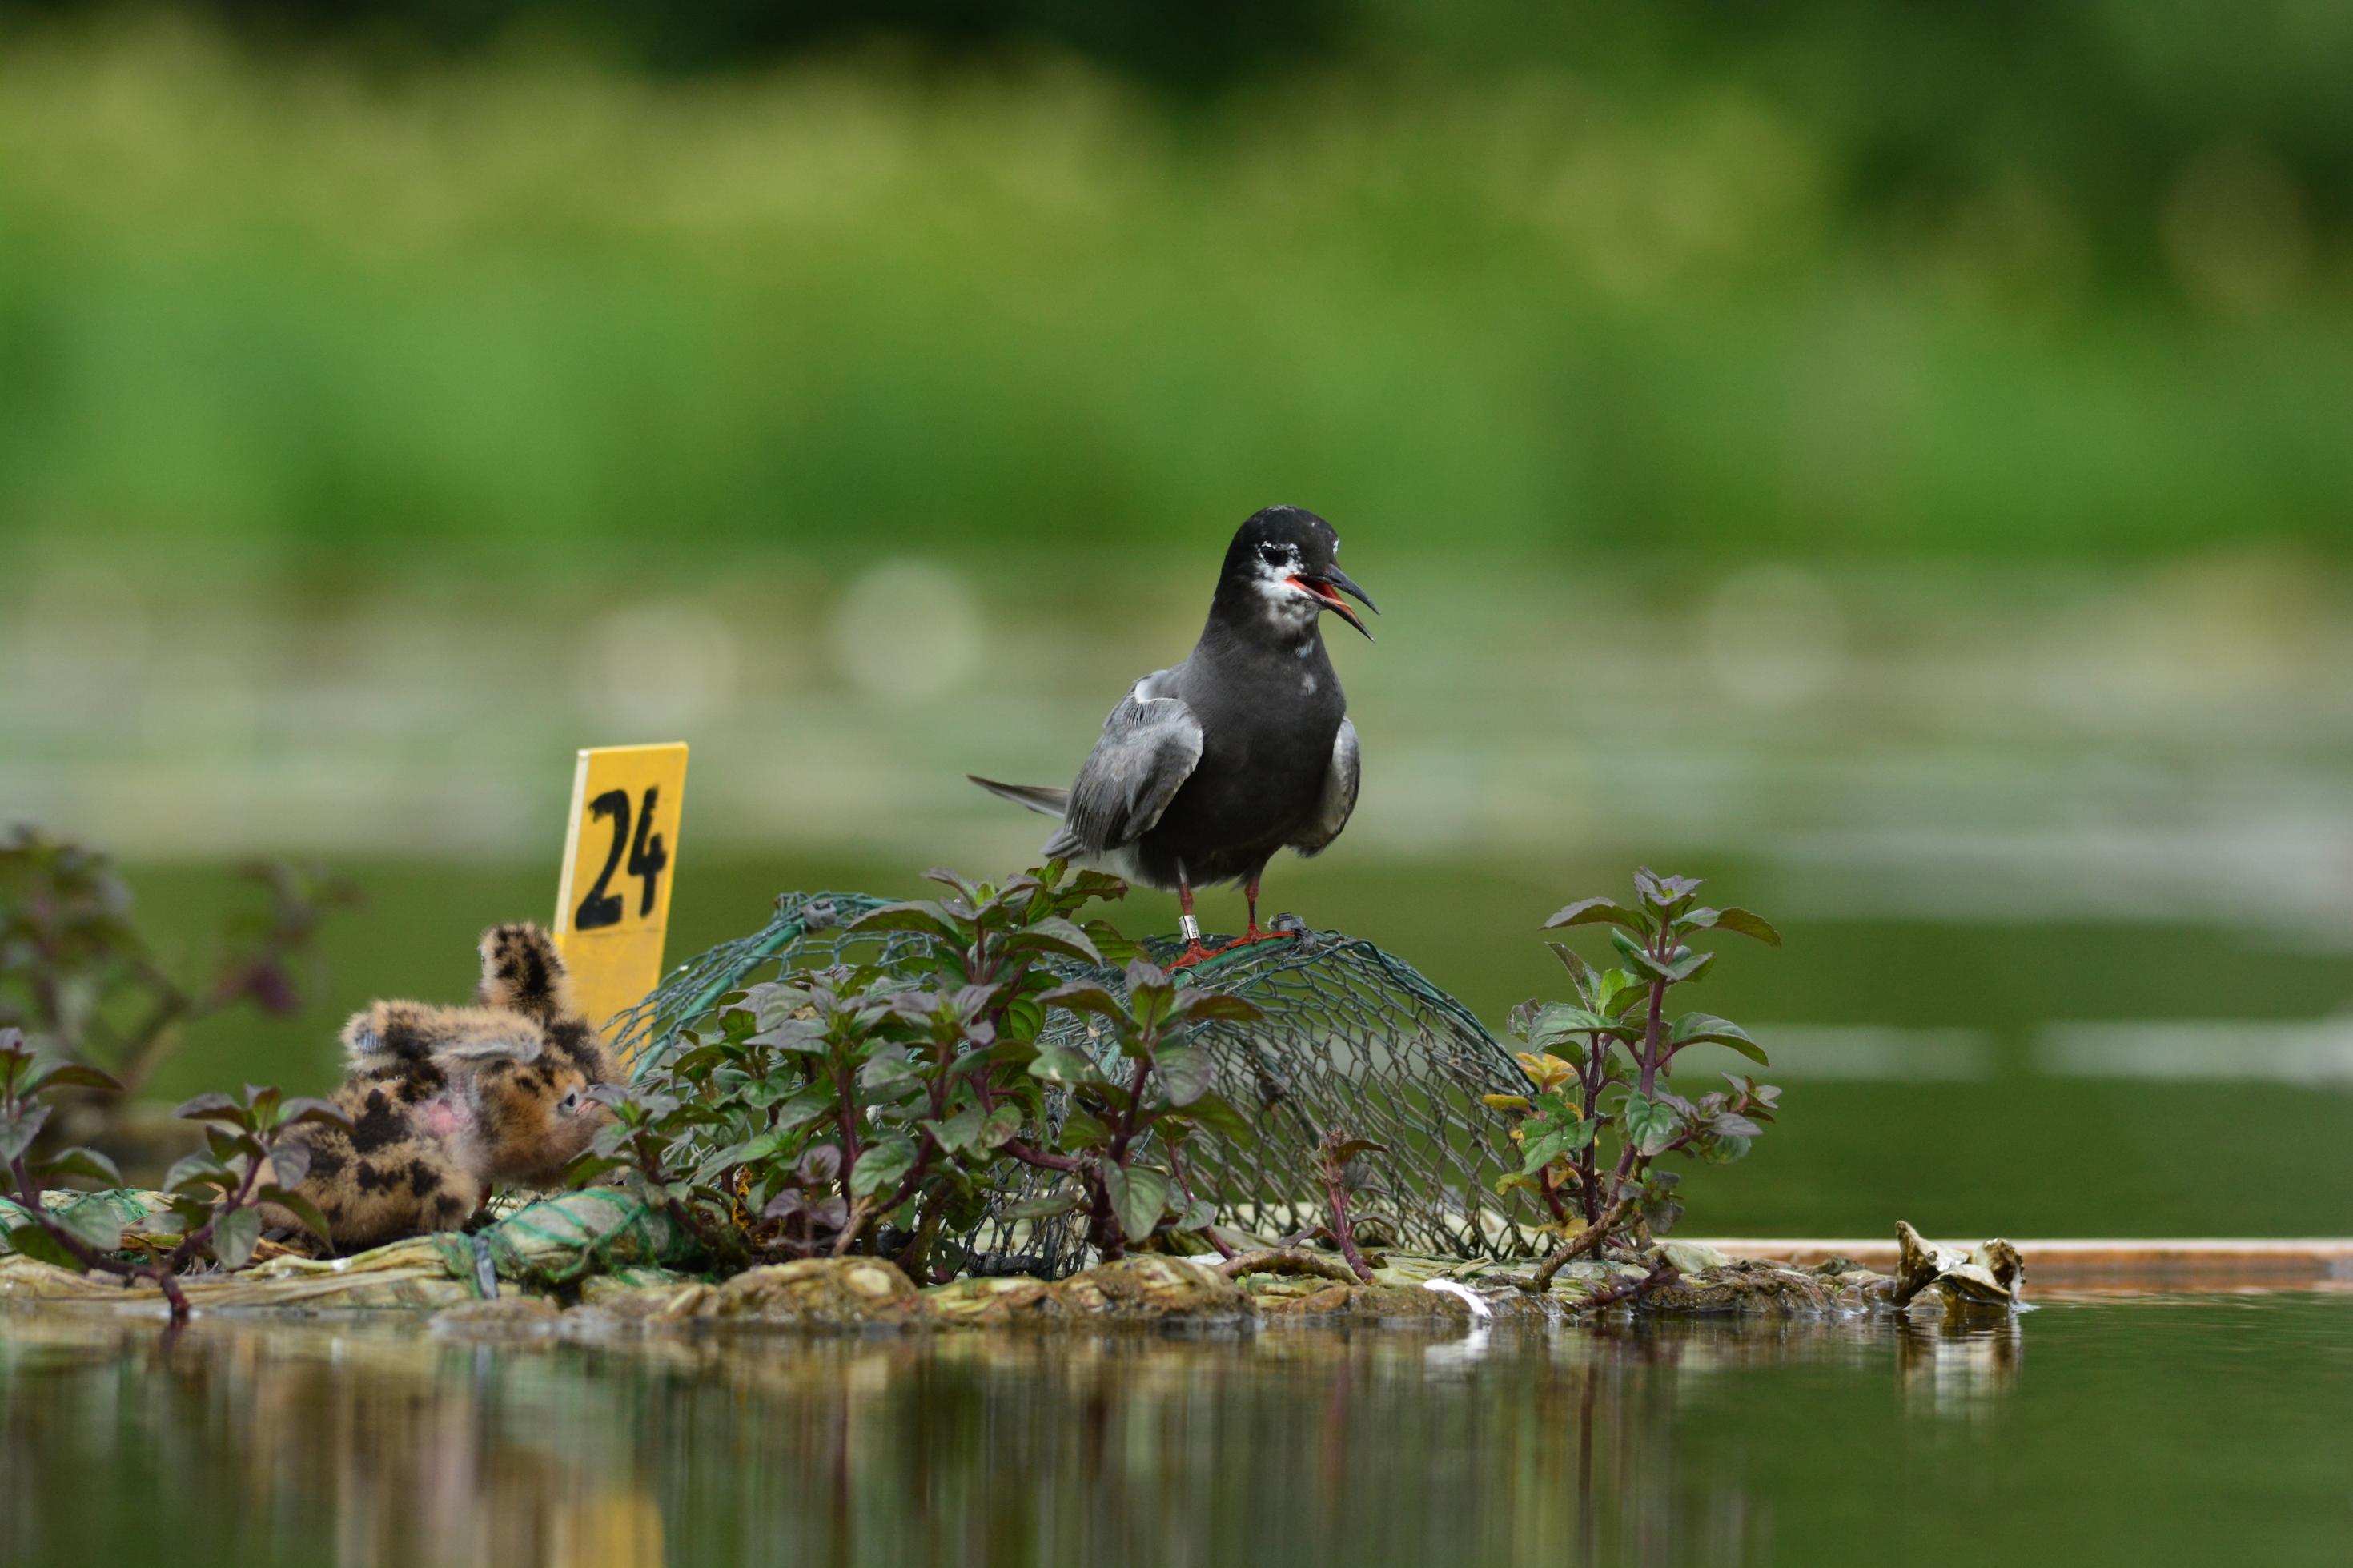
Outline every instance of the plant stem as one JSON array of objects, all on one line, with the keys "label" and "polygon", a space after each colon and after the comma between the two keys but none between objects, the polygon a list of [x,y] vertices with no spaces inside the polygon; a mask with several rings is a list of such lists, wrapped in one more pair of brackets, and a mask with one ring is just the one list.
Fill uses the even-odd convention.
[{"label": "plant stem", "polygon": [[1326,1155],[1321,1160],[1329,1206],[1333,1218],[1333,1237],[1343,1257],[1361,1282],[1371,1283],[1374,1272],[1356,1247],[1345,1189],[1344,1173],[1340,1164]]},{"label": "plant stem", "polygon": [[[1172,1141],[1168,1150],[1171,1172],[1176,1178],[1189,1207],[1198,1201],[1180,1162],[1177,1145]],[[1219,1237],[1213,1224],[1203,1227],[1202,1234],[1221,1258],[1229,1260],[1236,1256],[1233,1248]]]},{"label": "plant stem", "polygon": [[1599,1247],[1619,1221],[1630,1201],[1627,1195],[1620,1195],[1598,1220],[1549,1256],[1538,1267],[1529,1288],[1540,1292],[1549,1289],[1553,1279],[1566,1264]]},{"label": "plant stem", "polygon": [[1259,1248],[1230,1257],[1215,1270],[1229,1280],[1254,1272],[1302,1275],[1331,1279],[1342,1283],[1358,1283],[1358,1279],[1350,1266],[1304,1248]]}]

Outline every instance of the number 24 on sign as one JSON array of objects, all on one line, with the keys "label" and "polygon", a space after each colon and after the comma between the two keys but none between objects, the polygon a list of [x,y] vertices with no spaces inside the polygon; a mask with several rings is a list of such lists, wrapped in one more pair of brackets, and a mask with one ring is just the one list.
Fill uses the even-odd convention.
[{"label": "number 24 on sign", "polygon": [[687,754],[684,744],[585,749],[579,755],[557,911],[557,932],[582,1009],[601,1025],[638,1001],[659,979],[681,808]]}]

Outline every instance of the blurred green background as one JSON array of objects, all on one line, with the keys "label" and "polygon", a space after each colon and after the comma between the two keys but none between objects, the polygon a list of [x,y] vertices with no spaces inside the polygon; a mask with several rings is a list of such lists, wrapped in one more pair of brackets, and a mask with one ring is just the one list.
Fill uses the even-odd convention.
[{"label": "blurred green background", "polygon": [[[629,0],[106,8],[0,0],[0,811],[121,848],[159,926],[192,943],[242,854],[322,853],[373,895],[331,940],[330,982],[300,1021],[208,1025],[165,1087],[325,1079],[336,1016],[379,993],[459,994],[480,925],[551,909],[573,747],[681,737],[694,743],[672,955],[754,927],[786,886],[906,890],[924,865],[1010,868],[1038,834],[960,774],[1061,779],[1126,681],[1183,654],[1232,525],[1272,500],[1322,510],[1387,611],[1378,646],[1337,648],[1368,756],[1363,809],[1332,857],[1273,870],[1269,901],[1398,950],[1489,1016],[1548,982],[1536,922],[1647,859],[1786,920],[1788,951],[1731,954],[1705,1005],[1751,1022],[1786,1067],[1790,1116],[1745,1167],[1696,1184],[1694,1228],[1881,1234],[1899,1213],[1934,1232],[2343,1232],[2353,1203],[2353,9],[2308,0],[2237,5],[1796,4],[1084,5],[1041,0],[659,6]],[[1169,900],[1139,893],[1123,921],[1165,928]]]}]

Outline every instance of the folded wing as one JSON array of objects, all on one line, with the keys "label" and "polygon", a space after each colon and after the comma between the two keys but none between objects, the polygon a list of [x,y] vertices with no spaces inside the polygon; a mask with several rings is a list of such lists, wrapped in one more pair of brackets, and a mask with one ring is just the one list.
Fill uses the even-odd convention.
[{"label": "folded wing", "polygon": [[1141,679],[1107,717],[1102,735],[1071,788],[1062,827],[1043,848],[1050,857],[1099,856],[1132,842],[1154,826],[1199,761],[1204,734],[1192,710],[1177,697],[1155,695],[1167,670]]}]

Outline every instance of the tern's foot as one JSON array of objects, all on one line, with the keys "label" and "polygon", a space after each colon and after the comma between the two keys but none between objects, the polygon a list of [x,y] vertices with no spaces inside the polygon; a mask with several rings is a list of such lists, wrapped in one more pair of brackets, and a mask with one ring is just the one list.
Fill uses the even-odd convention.
[{"label": "tern's foot", "polygon": [[1210,950],[1196,941],[1189,942],[1180,954],[1166,966],[1170,972],[1188,967],[1212,956],[1226,949]]},{"label": "tern's foot", "polygon": [[1212,948],[1190,948],[1171,968],[1191,964],[1203,959],[1223,955],[1240,949],[1273,941],[1295,940],[1299,932],[1280,930],[1261,930],[1253,926],[1240,937]]}]

